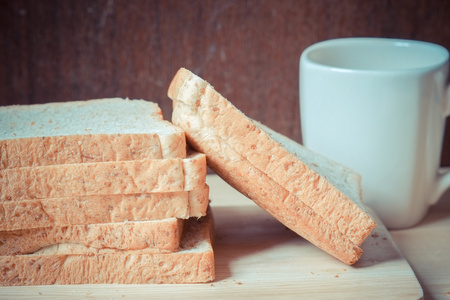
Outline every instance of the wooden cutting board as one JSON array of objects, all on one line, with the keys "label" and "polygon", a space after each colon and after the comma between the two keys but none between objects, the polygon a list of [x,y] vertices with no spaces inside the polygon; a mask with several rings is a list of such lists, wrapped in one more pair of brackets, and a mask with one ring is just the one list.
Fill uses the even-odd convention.
[{"label": "wooden cutting board", "polygon": [[353,266],[347,266],[311,244],[288,229],[216,176],[209,175],[207,181],[211,188],[211,203],[215,224],[215,239],[216,281],[208,284],[176,285],[92,285],[66,286],[12,287],[0,287],[1,299],[135,299],[225,299],[297,299],[301,297],[307,299],[420,299],[424,296],[422,289],[410,266],[398,249],[387,230],[381,223],[363,244],[364,256]]}]

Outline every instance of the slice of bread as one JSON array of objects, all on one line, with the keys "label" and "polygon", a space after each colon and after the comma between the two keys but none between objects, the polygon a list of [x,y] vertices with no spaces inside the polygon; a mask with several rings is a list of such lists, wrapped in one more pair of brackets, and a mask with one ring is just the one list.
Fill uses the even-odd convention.
[{"label": "slice of bread", "polygon": [[206,181],[206,162],[205,155],[197,152],[190,152],[187,158],[148,159],[131,161],[88,163],[28,167],[0,170],[0,201],[17,201],[21,200],[76,196],[81,195],[99,195],[167,192],[190,191],[204,186]]},{"label": "slice of bread", "polygon": [[9,168],[28,167],[46,165],[114,161],[139,160],[149,158],[170,158],[177,157],[184,158],[186,154],[185,139],[184,132],[169,122],[163,120],[161,111],[157,104],[149,101],[113,98],[93,100],[43,104],[6,106],[0,107],[0,170]]},{"label": "slice of bread", "polygon": [[192,218],[186,221],[185,228],[180,246],[180,250],[172,253],[156,253],[147,249],[138,250],[95,249],[80,245],[66,244],[55,245],[41,250],[33,254],[0,256],[0,285],[6,286],[68,284],[136,284],[159,283],[196,283],[213,281],[215,277],[214,255],[211,242],[212,228],[211,214],[201,219]]},{"label": "slice of bread", "polygon": [[329,159],[311,150],[266,126],[256,121],[253,121],[256,125],[273,139],[282,145],[286,150],[295,155],[317,173],[325,178],[333,185],[339,189],[366,213],[370,215],[370,213],[364,203],[362,197],[361,175],[357,173],[353,170],[343,165]]},{"label": "slice of bread", "polygon": [[169,218],[176,218],[187,219],[191,217],[197,217],[205,216],[209,202],[209,187],[206,185],[195,190],[178,192],[122,195],[105,195],[77,196],[62,198],[55,198],[0,202],[0,231],[37,228],[55,226],[80,225],[99,223],[111,223],[131,221],[138,221],[159,220]]},{"label": "slice of bread", "polygon": [[[292,230],[347,264],[354,264],[362,254],[360,246],[376,225],[375,221],[339,188],[328,181],[326,176],[317,172],[272,138],[216,91],[210,84],[186,69],[180,69],[169,86],[168,95],[173,101],[172,122],[185,130],[188,142],[195,149],[206,154],[209,166],[228,183],[253,200]],[[325,175],[329,170],[323,170]]]},{"label": "slice of bread", "polygon": [[36,252],[43,248],[54,245],[67,243],[78,244],[93,248],[102,249],[135,250],[142,249],[146,249],[163,252],[172,252],[178,250],[182,232],[184,220],[173,218],[160,220],[111,223],[106,223],[83,225],[56,226],[50,227],[9,231],[0,231],[0,256],[27,254]]}]

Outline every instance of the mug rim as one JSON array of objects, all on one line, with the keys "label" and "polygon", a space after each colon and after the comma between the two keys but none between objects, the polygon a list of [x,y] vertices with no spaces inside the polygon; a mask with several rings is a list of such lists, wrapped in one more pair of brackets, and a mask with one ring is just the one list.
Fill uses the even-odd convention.
[{"label": "mug rim", "polygon": [[[338,71],[349,72],[390,73],[403,72],[426,71],[438,69],[449,62],[449,51],[441,45],[424,41],[404,39],[392,38],[368,37],[349,37],[343,38],[330,39],[318,42],[307,47],[301,54],[300,63],[307,63],[322,68],[332,69]],[[321,50],[327,50],[336,49],[339,47],[369,46],[370,44],[379,46],[383,46],[411,48],[412,47],[425,49],[438,55],[437,56],[433,63],[425,64],[421,66],[411,67],[387,68],[357,68],[334,64],[326,63],[313,58],[311,56]]]}]

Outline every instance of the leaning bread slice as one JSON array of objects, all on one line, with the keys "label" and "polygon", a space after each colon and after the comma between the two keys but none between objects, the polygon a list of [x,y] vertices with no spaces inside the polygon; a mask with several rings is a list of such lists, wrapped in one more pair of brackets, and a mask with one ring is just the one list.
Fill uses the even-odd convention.
[{"label": "leaning bread slice", "polygon": [[28,105],[17,105],[0,107],[0,169],[45,165],[113,161],[138,160],[146,158],[159,158],[186,157],[186,152],[184,132],[163,119],[161,110],[157,104],[149,101],[113,98],[82,101]]},{"label": "leaning bread slice", "polygon": [[195,150],[206,153],[209,166],[233,186],[268,211],[276,218],[293,230],[336,257],[349,264],[356,262],[362,254],[360,246],[376,225],[375,221],[342,191],[328,181],[326,176],[322,176],[272,138],[222,96],[208,83],[186,69],[180,69],[171,83],[168,94],[173,101],[174,109],[171,121],[185,130],[188,141]]},{"label": "leaning bread slice", "polygon": [[365,212],[370,215],[370,213],[364,203],[362,197],[361,175],[357,173],[353,170],[343,165],[329,159],[307,148],[287,137],[256,121],[253,121],[256,125],[273,139],[279,143],[287,150],[298,157],[303,162],[320,175],[326,178],[329,182],[340,190]]},{"label": "leaning bread slice", "polygon": [[163,252],[172,252],[178,250],[182,232],[184,219],[170,218],[168,219],[149,221],[142,221],[80,225],[59,226],[9,231],[0,231],[0,256],[32,253],[49,246],[67,243],[78,244],[93,248],[101,249],[105,248],[110,249],[129,250],[146,249]]},{"label": "leaning bread slice", "polygon": [[191,191],[122,195],[105,195],[77,196],[61,198],[38,199],[17,201],[0,202],[0,231],[26,229],[56,226],[81,225],[97,223],[112,223],[130,221],[140,221],[159,220],[169,218],[176,218],[187,219],[191,217],[205,217],[209,202],[209,186],[205,184],[204,186]]},{"label": "leaning bread slice", "polygon": [[38,199],[60,197],[67,197],[77,195],[99,195],[167,192],[190,191],[204,186],[206,181],[206,160],[205,155],[197,152],[191,152],[187,158],[149,159],[129,161],[72,164],[6,169],[0,171],[0,201],[16,201],[30,199]]},{"label": "leaning bread slice", "polygon": [[68,284],[136,284],[159,283],[196,283],[213,281],[215,277],[214,256],[211,240],[212,230],[211,215],[207,216],[198,220],[194,218],[187,220],[180,245],[180,250],[172,253],[156,253],[147,249],[135,250],[98,249],[86,247],[80,245],[62,244],[49,247],[32,254],[0,256],[1,271],[0,276],[0,285],[6,286]]}]

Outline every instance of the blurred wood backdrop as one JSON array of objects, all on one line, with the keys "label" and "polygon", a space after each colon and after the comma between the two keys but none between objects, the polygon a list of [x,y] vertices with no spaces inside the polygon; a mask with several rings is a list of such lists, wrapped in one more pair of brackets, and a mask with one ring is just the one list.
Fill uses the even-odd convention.
[{"label": "blurred wood backdrop", "polygon": [[[166,119],[170,119],[172,105],[165,95],[171,79],[180,66],[187,67],[213,84],[218,91],[249,116],[270,126],[293,139],[301,141],[298,95],[298,63],[301,52],[309,45],[325,39],[354,36],[390,37],[422,40],[441,44],[450,50],[450,0],[237,0],[147,1],[107,0],[103,1],[83,0],[0,0],[0,105],[52,102],[119,96],[123,97],[148,99],[159,103]],[[450,124],[447,124],[442,164],[450,165]]]}]

